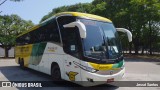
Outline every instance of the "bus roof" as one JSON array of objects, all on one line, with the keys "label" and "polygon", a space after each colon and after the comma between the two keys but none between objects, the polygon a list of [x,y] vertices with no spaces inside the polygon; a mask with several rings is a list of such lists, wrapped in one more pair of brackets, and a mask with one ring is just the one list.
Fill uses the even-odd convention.
[{"label": "bus roof", "polygon": [[112,22],[112,21],[106,18],[99,16],[91,14],[76,12],[60,12],[62,13],[55,14],[55,15],[51,17],[39,24],[35,26],[29,30],[17,36],[18,37],[19,37],[23,35],[36,29],[42,26],[49,21],[55,17],[63,16],[67,16],[67,15],[79,17],[84,18],[96,20],[108,22]]},{"label": "bus roof", "polygon": [[76,12],[61,12],[63,13],[59,13],[54,16],[59,16],[68,15],[75,16],[79,17],[92,19],[102,21],[108,22],[112,22],[112,21],[106,18],[99,16],[91,14],[84,13]]}]

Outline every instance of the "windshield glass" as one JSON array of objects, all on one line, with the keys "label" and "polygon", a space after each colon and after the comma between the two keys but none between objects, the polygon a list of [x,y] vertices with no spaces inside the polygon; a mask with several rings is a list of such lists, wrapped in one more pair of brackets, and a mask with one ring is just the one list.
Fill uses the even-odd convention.
[{"label": "windshield glass", "polygon": [[115,28],[112,23],[103,22],[92,20],[84,19],[80,19],[80,20],[84,25],[85,23],[86,29],[86,33],[87,37],[86,38],[81,41],[83,41],[84,51],[85,56],[88,57],[99,59],[107,59],[114,60],[121,56],[122,52],[119,39],[118,40],[118,35]]}]

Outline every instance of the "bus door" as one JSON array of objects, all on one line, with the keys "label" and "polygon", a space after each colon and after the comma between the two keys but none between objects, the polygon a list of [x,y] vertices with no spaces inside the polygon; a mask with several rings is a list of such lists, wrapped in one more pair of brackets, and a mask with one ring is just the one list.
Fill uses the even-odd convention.
[{"label": "bus door", "polygon": [[64,65],[65,75],[65,79],[71,81],[81,81],[81,75],[80,68],[74,64],[75,62],[80,64],[81,62],[79,58],[80,58],[80,41],[79,37],[80,39],[79,31],[77,27],[73,28],[64,28],[63,25],[71,22],[74,21],[74,18],[68,16],[65,16],[58,18],[58,23],[60,28],[63,45],[63,48],[64,52],[66,55],[65,54],[63,58],[64,60]]},{"label": "bus door", "polygon": [[65,60],[65,64],[64,62],[65,66],[66,76],[70,81],[81,81],[80,68],[75,64],[79,64],[81,63],[80,60],[80,54],[78,35],[77,36],[76,31],[77,31],[79,30],[75,30],[78,28],[74,28],[70,29],[64,31],[68,34],[67,38],[66,36],[64,40],[63,38],[63,47],[66,54],[67,52],[67,58]]}]

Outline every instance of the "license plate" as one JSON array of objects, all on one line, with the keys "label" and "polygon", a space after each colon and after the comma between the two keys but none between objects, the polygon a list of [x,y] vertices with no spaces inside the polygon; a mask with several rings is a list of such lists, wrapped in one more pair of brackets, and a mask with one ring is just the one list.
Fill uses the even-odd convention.
[{"label": "license plate", "polygon": [[107,79],[107,83],[109,83],[114,82],[114,78],[110,78],[112,79]]}]

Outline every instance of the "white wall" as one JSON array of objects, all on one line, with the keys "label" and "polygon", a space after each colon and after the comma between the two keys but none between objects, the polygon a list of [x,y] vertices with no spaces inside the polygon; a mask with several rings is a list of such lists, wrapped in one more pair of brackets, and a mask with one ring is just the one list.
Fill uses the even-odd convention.
[{"label": "white wall", "polygon": [[5,56],[4,49],[0,47],[0,57],[4,57]]},{"label": "white wall", "polygon": [[14,47],[12,47],[9,51],[9,57],[14,57]]},{"label": "white wall", "polygon": [[[9,57],[14,57],[14,47],[13,47],[9,50],[8,55],[9,53]],[[4,57],[5,55],[5,50],[4,49],[0,47],[0,57]]]}]

